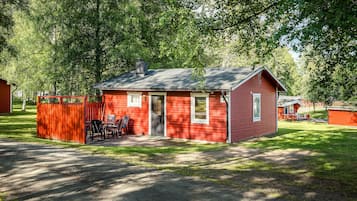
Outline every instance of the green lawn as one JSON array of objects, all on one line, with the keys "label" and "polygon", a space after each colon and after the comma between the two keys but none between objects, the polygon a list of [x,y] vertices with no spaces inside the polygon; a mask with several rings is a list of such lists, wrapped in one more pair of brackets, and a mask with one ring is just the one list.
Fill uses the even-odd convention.
[{"label": "green lawn", "polygon": [[340,126],[330,126],[326,124],[322,124],[307,122],[279,122],[279,133],[272,136],[259,138],[231,145],[223,144],[201,144],[190,142],[179,142],[175,145],[171,146],[143,147],[136,146],[126,147],[122,146],[114,147],[83,145],[36,138],[36,116],[35,107],[31,105],[27,112],[20,112],[18,105],[12,115],[0,116],[0,138],[7,138],[20,141],[42,143],[66,147],[76,148],[82,151],[108,155],[138,165],[157,168],[188,176],[193,176],[239,189],[244,192],[257,191],[257,193],[265,193],[267,197],[285,200],[302,200],[311,194],[320,198],[316,200],[353,200],[357,195],[357,129]]},{"label": "green lawn", "polygon": [[355,193],[357,193],[357,129],[353,129],[341,126],[330,126],[326,124],[322,124],[306,122],[279,122],[279,133],[275,136],[270,138],[264,137],[254,142],[247,142],[243,143],[245,146],[267,150],[279,150],[294,149],[310,151],[318,154],[313,157],[306,158],[307,162],[306,168],[317,178],[329,179],[339,183],[345,186]]},{"label": "green lawn", "polygon": [[327,110],[318,110],[314,112],[313,111],[309,112],[306,113],[310,114],[310,118],[321,119],[327,119],[328,117]]}]

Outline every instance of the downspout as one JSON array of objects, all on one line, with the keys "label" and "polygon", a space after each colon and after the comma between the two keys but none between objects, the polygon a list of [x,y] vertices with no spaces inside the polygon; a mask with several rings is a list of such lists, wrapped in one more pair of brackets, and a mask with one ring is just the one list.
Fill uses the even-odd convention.
[{"label": "downspout", "polygon": [[276,105],[275,103],[276,109],[276,134],[278,131],[278,100],[279,96],[278,87],[276,87]]},{"label": "downspout", "polygon": [[230,131],[229,124],[230,119],[229,118],[230,110],[230,106],[229,101],[226,95],[225,94],[225,93],[222,89],[221,93],[224,100],[226,104],[226,141],[227,143],[231,143],[230,134],[229,136]]}]

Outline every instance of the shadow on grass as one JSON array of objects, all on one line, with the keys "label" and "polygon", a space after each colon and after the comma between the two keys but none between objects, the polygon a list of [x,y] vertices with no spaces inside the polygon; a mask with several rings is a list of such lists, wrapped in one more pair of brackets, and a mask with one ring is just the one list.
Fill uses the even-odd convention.
[{"label": "shadow on grass", "polygon": [[319,124],[305,123],[306,124],[296,123],[285,123],[286,127],[279,128],[279,132],[276,136],[250,142],[246,143],[245,146],[267,150],[283,150],[294,149],[310,151],[318,154],[305,159],[308,163],[308,169],[314,176],[314,178],[320,178],[338,182],[346,191],[355,195],[357,194],[357,130],[344,127],[337,127]]}]

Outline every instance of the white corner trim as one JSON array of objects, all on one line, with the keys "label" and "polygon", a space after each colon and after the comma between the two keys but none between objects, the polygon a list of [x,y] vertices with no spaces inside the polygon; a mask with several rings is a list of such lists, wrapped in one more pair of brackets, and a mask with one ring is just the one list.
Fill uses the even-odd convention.
[{"label": "white corner trim", "polygon": [[274,78],[283,89],[286,93],[287,90],[286,87],[281,83],[271,71],[267,68],[263,67],[264,69],[265,70]]},{"label": "white corner trim", "polygon": [[[191,99],[190,103],[191,107],[191,124],[196,124],[194,123],[203,124],[209,124],[209,93],[191,93]],[[206,99],[206,119],[195,119],[195,97],[205,97]]]},{"label": "white corner trim", "polygon": [[255,76],[264,70],[268,72],[269,75],[273,77],[273,79],[277,81],[278,84],[282,87],[284,91],[287,91],[286,87],[274,76],[270,70],[264,67],[261,67],[260,69],[254,72],[242,81],[236,86],[232,88],[232,91],[236,89],[242,85],[253,77]]},{"label": "white corner trim", "polygon": [[12,89],[12,85],[10,83],[10,113],[14,112],[13,111],[13,97],[12,93],[13,93]]},{"label": "white corner trim", "polygon": [[279,96],[278,89],[276,86],[275,96],[276,94],[275,102],[276,100],[275,108],[276,106],[275,110],[276,114],[276,132],[278,132],[278,100]]},{"label": "white corner trim", "polygon": [[229,91],[228,94],[229,98],[228,103],[228,128],[227,127],[228,131],[228,136],[227,143],[232,143],[231,134],[231,122],[232,124],[231,119],[231,98],[232,100],[231,95],[231,91]]}]

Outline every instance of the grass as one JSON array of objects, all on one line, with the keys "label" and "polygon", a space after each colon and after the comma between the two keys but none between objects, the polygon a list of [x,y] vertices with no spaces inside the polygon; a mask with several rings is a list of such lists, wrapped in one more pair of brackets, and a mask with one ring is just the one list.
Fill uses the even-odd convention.
[{"label": "grass", "polygon": [[318,154],[317,155],[308,159],[307,163],[307,167],[317,178],[330,179],[345,184],[351,188],[357,194],[357,129],[353,129],[341,126],[331,126],[324,124],[316,124],[308,122],[279,122],[279,131],[277,135],[273,137],[264,137],[252,142],[245,142],[244,145],[251,148],[257,148],[267,150],[281,150],[294,149],[310,151]]},{"label": "grass", "polygon": [[[14,113],[10,115],[0,116],[0,138],[4,138],[27,142],[32,142],[74,148],[87,152],[102,154],[120,159],[135,164],[170,171],[183,175],[196,177],[205,180],[236,188],[246,192],[255,189],[276,189],[265,196],[279,197],[285,200],[299,200],[304,199],[305,193],[317,192],[321,200],[353,200],[357,195],[357,130],[352,128],[307,122],[279,122],[279,132],[275,135],[268,137],[263,137],[231,145],[223,144],[199,144],[191,142],[181,142],[171,146],[146,147],[140,146],[93,146],[42,139],[36,137],[36,106],[30,106],[27,112],[22,112],[17,104]],[[318,118],[325,114],[319,110],[312,118]],[[236,149],[244,151],[235,153]]]},{"label": "grass", "polygon": [[319,119],[327,119],[328,117],[328,115],[327,110],[316,110],[315,112],[313,111],[307,113],[310,114],[310,118]]}]

